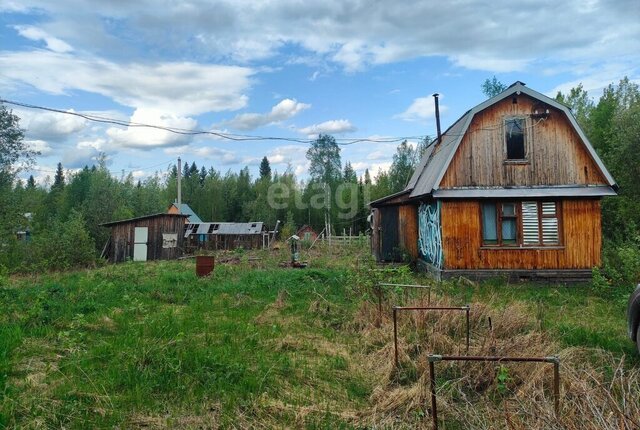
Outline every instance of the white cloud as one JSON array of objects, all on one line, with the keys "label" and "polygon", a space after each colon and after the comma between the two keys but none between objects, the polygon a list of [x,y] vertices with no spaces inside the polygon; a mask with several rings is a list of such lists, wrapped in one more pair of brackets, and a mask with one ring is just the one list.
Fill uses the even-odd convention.
[{"label": "white cloud", "polygon": [[245,67],[177,62],[162,62],[155,64],[132,63],[120,64],[94,57],[79,57],[69,53],[59,53],[44,51],[6,52],[0,52],[0,62],[3,66],[0,88],[13,86],[17,83],[26,84],[51,94],[63,94],[72,90],[81,90],[106,96],[125,106],[158,110],[184,116],[219,111],[240,109],[246,105],[248,97],[242,93],[250,87],[250,77],[255,71]]},{"label": "white cloud", "polygon": [[[197,57],[249,62],[273,57],[291,45],[301,49],[297,57],[329,60],[353,72],[371,64],[384,64],[426,56],[445,56],[459,66],[496,72],[517,70],[527,66],[528,59],[539,58],[556,59],[566,63],[581,61],[597,63],[602,59],[630,55],[629,64],[638,64],[637,41],[640,37],[637,1],[610,2],[570,0],[559,5],[552,2],[518,2],[499,0],[489,3],[478,0],[463,2],[418,2],[409,7],[401,2],[383,0],[372,3],[355,0],[329,0],[313,3],[288,0],[273,2],[222,1],[212,2],[189,0],[159,4],[151,0],[131,2],[94,2],[91,8],[81,8],[72,0],[24,0],[20,2],[5,0],[0,3],[0,10],[33,10],[48,18],[40,27],[50,35],[68,42],[78,50],[87,49],[137,56],[140,52],[130,46],[132,40],[140,40],[142,47],[154,46],[154,52],[173,54],[193,53]],[[114,33],[111,23],[117,23],[120,33]]]},{"label": "white cloud", "polygon": [[264,114],[252,113],[244,113],[239,115],[228,121],[223,122],[223,125],[240,130],[252,130],[262,126],[274,124],[291,118],[303,111],[311,107],[312,105],[298,102],[294,99],[284,99],[274,106],[270,112]]},{"label": "white cloud", "polygon": [[[179,146],[189,143],[193,139],[191,135],[179,134],[156,128],[144,127],[138,127],[134,125],[126,128],[111,127],[106,132],[113,143],[119,146],[139,149],[148,150],[160,147]],[[161,111],[153,109],[141,108],[135,110],[131,118],[131,123],[142,124],[147,124],[162,127],[191,130],[197,128],[197,121],[191,118],[167,114]]]},{"label": "white cloud", "polygon": [[64,41],[50,35],[41,29],[33,26],[16,26],[15,28],[21,36],[34,41],[44,41],[48,49],[55,52],[62,53],[69,52],[74,49]]},{"label": "white cloud", "polygon": [[[394,116],[394,118],[398,118],[407,121],[423,121],[435,117],[435,102],[433,97],[421,97],[413,100],[412,104],[403,112]],[[440,104],[439,108],[441,113],[442,113],[448,110],[447,106]]]},{"label": "white cloud", "polygon": [[194,148],[191,153],[199,157],[206,159],[214,160],[222,165],[231,165],[240,163],[242,161],[236,152],[220,148],[208,146],[210,147],[206,147]]},{"label": "white cloud", "polygon": [[[25,134],[27,138],[37,140],[58,141],[66,139],[71,135],[79,132],[85,129],[87,122],[85,119],[74,115],[52,112],[48,112],[25,110],[16,110],[15,112],[20,118],[20,125],[26,130]],[[67,112],[75,113],[72,108]]]},{"label": "white cloud", "polygon": [[25,139],[24,142],[30,150],[39,152],[43,156],[49,155],[52,151],[52,149],[46,141],[42,140],[29,140]]},{"label": "white cloud", "polygon": [[163,151],[167,154],[173,156],[180,156],[184,158],[190,156],[200,159],[212,160],[216,162],[215,164],[226,165],[233,165],[241,163],[243,160],[236,152],[221,148],[212,146],[198,147],[191,145],[184,145],[175,147],[167,148]]},{"label": "white cloud", "polygon": [[356,131],[356,127],[348,120],[344,119],[337,120],[332,120],[323,122],[318,124],[314,124],[309,126],[297,129],[298,132],[305,134],[311,137],[316,136],[320,134],[336,134],[352,132]]}]

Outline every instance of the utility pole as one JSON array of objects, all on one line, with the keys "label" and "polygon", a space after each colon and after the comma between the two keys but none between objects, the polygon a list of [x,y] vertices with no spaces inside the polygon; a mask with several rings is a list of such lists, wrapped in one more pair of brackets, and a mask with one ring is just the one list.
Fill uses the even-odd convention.
[{"label": "utility pole", "polygon": [[181,170],[182,172],[181,163],[181,159],[182,158],[178,157],[177,172],[177,203],[178,213],[181,213],[181,201],[182,197],[181,192]]}]

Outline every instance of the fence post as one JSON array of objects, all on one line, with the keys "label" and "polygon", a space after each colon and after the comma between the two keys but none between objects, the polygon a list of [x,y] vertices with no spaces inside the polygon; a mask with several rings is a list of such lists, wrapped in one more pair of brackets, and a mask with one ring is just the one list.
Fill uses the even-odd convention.
[{"label": "fence post", "polygon": [[430,378],[431,398],[431,413],[433,425],[433,429],[436,430],[438,429],[436,393],[436,386],[435,373],[434,362],[439,360],[441,356],[435,355],[431,355],[428,357],[429,365]]},{"label": "fence post", "polygon": [[399,367],[398,348],[397,326],[397,307],[394,306],[393,311],[394,336],[395,358],[395,364],[396,368]]}]

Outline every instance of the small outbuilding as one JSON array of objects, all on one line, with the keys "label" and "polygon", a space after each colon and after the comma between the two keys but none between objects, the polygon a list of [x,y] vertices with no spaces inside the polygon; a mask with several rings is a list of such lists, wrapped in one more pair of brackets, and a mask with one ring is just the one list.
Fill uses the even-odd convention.
[{"label": "small outbuilding", "polygon": [[251,249],[264,248],[268,246],[270,237],[270,233],[266,231],[263,222],[213,222],[209,223],[189,223],[186,227],[184,236],[187,240],[187,244],[190,249],[233,250],[238,248]]},{"label": "small outbuilding", "polygon": [[311,226],[304,224],[296,233],[296,234],[301,240],[308,241],[315,241],[318,236],[318,235]]},{"label": "small outbuilding", "polygon": [[160,213],[140,217],[104,223],[102,226],[111,228],[111,235],[103,251],[103,256],[108,258],[110,262],[116,263],[128,260],[138,261],[175,259],[183,255],[183,245],[186,214],[174,214]]}]

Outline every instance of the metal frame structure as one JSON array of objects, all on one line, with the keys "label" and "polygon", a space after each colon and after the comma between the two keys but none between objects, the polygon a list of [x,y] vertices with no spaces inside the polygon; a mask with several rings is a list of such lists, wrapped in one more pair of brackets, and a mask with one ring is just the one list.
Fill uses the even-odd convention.
[{"label": "metal frame structure", "polygon": [[434,430],[438,430],[436,392],[435,371],[435,363],[441,361],[463,361],[522,362],[550,363],[554,365],[554,380],[553,384],[554,398],[554,409],[556,417],[559,417],[560,407],[560,377],[559,372],[560,360],[558,356],[540,357],[517,357],[495,356],[458,356],[438,355],[432,354],[428,356],[430,379],[431,403],[431,413]]},{"label": "metal frame structure", "polygon": [[399,367],[398,348],[397,319],[397,311],[464,311],[466,314],[466,351],[468,354],[470,342],[470,304],[458,307],[442,307],[420,306],[413,306],[405,307],[393,306],[394,339],[395,357],[395,366]]}]

